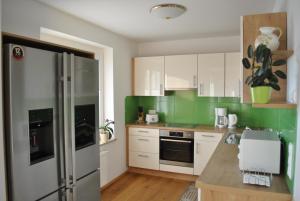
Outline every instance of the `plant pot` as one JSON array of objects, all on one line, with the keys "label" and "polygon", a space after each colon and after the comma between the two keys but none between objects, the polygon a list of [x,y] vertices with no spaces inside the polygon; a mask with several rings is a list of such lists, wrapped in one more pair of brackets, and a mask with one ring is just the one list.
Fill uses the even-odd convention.
[{"label": "plant pot", "polygon": [[251,93],[252,103],[258,103],[262,104],[269,103],[271,96],[272,88],[268,86],[259,86],[255,87],[251,87]]},{"label": "plant pot", "polygon": [[107,142],[109,139],[109,132],[105,131],[100,131],[100,144],[107,143]]}]

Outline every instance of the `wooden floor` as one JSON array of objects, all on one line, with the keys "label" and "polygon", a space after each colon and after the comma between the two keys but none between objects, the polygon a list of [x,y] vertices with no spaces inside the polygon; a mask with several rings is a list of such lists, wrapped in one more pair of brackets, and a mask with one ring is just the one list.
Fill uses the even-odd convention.
[{"label": "wooden floor", "polygon": [[105,189],[101,192],[101,201],[178,201],[182,194],[191,183],[191,182],[153,176],[145,175],[134,173],[127,173],[117,181],[110,186]]}]

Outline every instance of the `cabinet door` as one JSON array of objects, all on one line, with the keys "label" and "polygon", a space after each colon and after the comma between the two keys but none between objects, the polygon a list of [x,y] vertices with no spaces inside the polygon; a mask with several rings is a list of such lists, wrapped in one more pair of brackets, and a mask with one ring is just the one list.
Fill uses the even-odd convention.
[{"label": "cabinet door", "polygon": [[139,57],[134,59],[134,87],[133,92],[134,90],[134,95],[139,96],[163,96],[164,94],[164,58],[165,57],[162,56],[158,57]]},{"label": "cabinet door", "polygon": [[199,54],[198,57],[198,96],[224,97],[224,53],[218,53],[216,54]]},{"label": "cabinet door", "polygon": [[172,56],[166,56],[165,59],[165,89],[167,90],[178,89],[190,89],[197,88],[197,55],[174,55]]},{"label": "cabinet door", "polygon": [[241,76],[242,63],[241,60],[241,54],[238,52],[234,52],[236,53],[225,53],[225,96],[228,97],[240,97]]},{"label": "cabinet door", "polygon": [[219,142],[220,141],[205,141],[195,140],[194,143],[194,175],[200,175],[207,164],[209,160],[214,152]]}]

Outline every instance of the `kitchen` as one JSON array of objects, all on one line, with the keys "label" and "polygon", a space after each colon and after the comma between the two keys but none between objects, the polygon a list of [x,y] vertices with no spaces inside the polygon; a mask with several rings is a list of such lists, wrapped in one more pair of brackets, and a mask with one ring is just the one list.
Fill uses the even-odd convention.
[{"label": "kitchen", "polygon": [[[252,107],[252,104],[240,103],[240,98],[223,97],[226,93],[224,85],[223,94],[217,97],[199,97],[199,87],[184,87],[189,90],[168,90],[165,86],[164,95],[149,96],[135,95],[131,82],[134,78],[132,67],[132,58],[159,56],[163,58],[166,66],[167,62],[166,57],[173,55],[191,55],[191,62],[195,67],[194,74],[198,79],[205,74],[199,74],[199,57],[209,53],[216,53],[224,55],[229,52],[239,52],[241,39],[239,26],[236,34],[224,33],[222,37],[211,34],[201,36],[203,37],[169,38],[168,40],[153,42],[145,40],[145,42],[136,42],[129,40],[100,27],[59,11],[62,9],[54,9],[55,5],[49,6],[37,1],[10,1],[2,0],[2,31],[31,38],[40,39],[41,28],[46,28],[62,32],[102,44],[113,48],[113,62],[114,70],[113,74],[114,127],[116,139],[111,142],[100,147],[107,155],[103,155],[102,160],[106,158],[107,170],[107,185],[128,170],[126,152],[128,146],[126,145],[128,133],[125,129],[133,126],[138,118],[138,107],[142,105],[145,117],[149,110],[156,110],[162,123],[190,124],[198,126],[205,125],[210,128],[196,128],[190,129],[204,132],[214,130],[215,118],[215,108],[227,108],[227,114],[236,114],[238,118],[237,126],[243,128],[247,126],[251,128],[271,128],[275,130],[284,131],[285,142],[293,146],[287,146],[284,155],[286,155],[286,169],[292,172],[290,180],[286,173],[286,182],[289,187],[290,194],[297,200],[297,166],[297,149],[296,144],[297,115],[296,104],[286,104],[293,109],[285,108],[276,109]],[[298,89],[297,80],[298,65],[297,34],[298,28],[297,24],[293,24],[293,20],[297,21],[297,13],[294,9],[298,6],[296,1],[290,0],[281,6],[278,2],[271,5],[264,10],[263,8],[239,14],[237,18],[258,13],[263,13],[287,11],[287,39],[286,48],[295,51],[288,59],[289,69],[287,83],[288,87],[285,102],[296,103],[295,93]],[[217,71],[216,76],[225,75],[226,63],[226,59],[223,64],[224,72]],[[159,132],[152,136],[155,142],[159,139]],[[187,69],[178,73],[184,76],[189,73]],[[229,80],[225,77],[224,82],[234,80],[239,76],[234,76]],[[184,18],[185,14],[179,17],[171,20],[175,21]],[[150,16],[157,24],[160,19]],[[146,7],[144,11],[148,15],[150,8]],[[172,80],[168,82],[160,82],[166,84],[172,84]],[[195,78],[191,77],[191,84],[193,84]],[[162,91],[157,84],[157,92]],[[186,16],[192,8],[188,7]],[[166,74],[168,67],[164,66]],[[234,19],[239,23],[241,19]],[[210,62],[215,59],[206,59]],[[174,64],[179,63],[177,59]],[[167,129],[175,128],[171,126]],[[190,130],[186,128],[180,130]],[[242,57],[238,60],[241,62]],[[267,107],[275,107],[270,105]]]}]

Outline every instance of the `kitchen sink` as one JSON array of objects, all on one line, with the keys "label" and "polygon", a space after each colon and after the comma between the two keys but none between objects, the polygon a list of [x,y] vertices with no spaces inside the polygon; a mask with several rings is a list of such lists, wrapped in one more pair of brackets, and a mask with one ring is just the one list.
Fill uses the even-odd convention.
[{"label": "kitchen sink", "polygon": [[240,143],[241,135],[243,134],[234,132],[228,132],[225,138],[224,143],[227,144],[238,144]]}]

